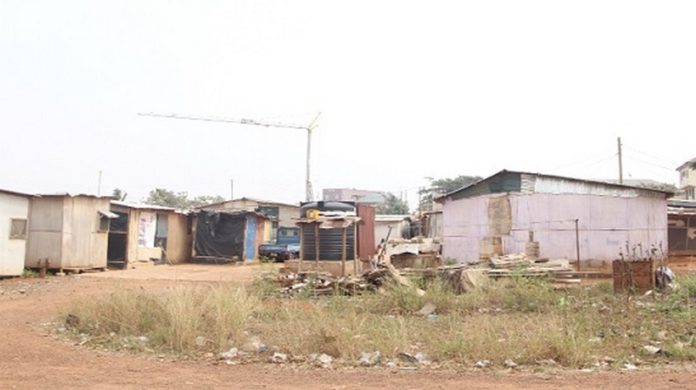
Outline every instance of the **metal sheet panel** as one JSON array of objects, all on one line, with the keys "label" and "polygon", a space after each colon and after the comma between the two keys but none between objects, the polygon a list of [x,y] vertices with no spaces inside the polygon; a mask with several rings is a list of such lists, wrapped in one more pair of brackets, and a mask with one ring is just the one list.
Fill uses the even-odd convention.
[{"label": "metal sheet panel", "polygon": [[629,188],[621,188],[574,180],[564,180],[555,178],[551,178],[539,176],[535,179],[534,191],[538,193],[565,194],[581,194],[607,196],[628,197],[634,197],[638,196],[638,190]]},{"label": "metal sheet panel", "polygon": [[[21,275],[24,269],[26,244],[26,238],[29,234],[28,218],[29,206],[29,198],[8,193],[0,192],[0,276],[12,276]],[[25,238],[10,238],[11,219],[21,219],[27,221],[26,232]]]},{"label": "metal sheet panel", "polygon": [[[606,262],[614,260],[625,243],[642,244],[644,248],[667,243],[667,213],[666,200],[654,197],[622,197],[592,195],[539,193],[535,194],[509,194],[512,217],[512,227],[509,235],[502,235],[504,253],[522,253],[530,230],[534,232],[534,239],[540,243],[541,257],[575,259],[576,254],[575,237],[575,219],[579,220],[580,251],[582,260],[598,260]],[[481,240],[490,236],[488,212],[491,195],[445,202],[443,216],[443,256],[463,262],[479,260]]]},{"label": "metal sheet panel", "polygon": [[[357,242],[359,259],[365,261],[369,260],[376,252],[375,217],[375,208],[369,205],[359,204],[357,207],[357,216],[361,218],[357,228],[358,232]],[[400,233],[396,234],[393,230],[392,237],[396,236],[400,237]]]},{"label": "metal sheet panel", "polygon": [[257,228],[256,217],[252,215],[248,215],[246,220],[245,243],[245,259],[248,261],[253,261],[256,257],[256,246]]}]

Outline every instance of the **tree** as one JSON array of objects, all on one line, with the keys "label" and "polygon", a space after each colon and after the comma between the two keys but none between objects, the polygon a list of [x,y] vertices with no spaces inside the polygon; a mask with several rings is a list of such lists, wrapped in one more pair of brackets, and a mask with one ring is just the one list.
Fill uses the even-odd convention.
[{"label": "tree", "polygon": [[409,214],[409,207],[407,203],[403,200],[388,192],[385,196],[385,201],[377,206],[376,211],[379,214],[389,214],[393,215],[398,214]]},{"label": "tree", "polygon": [[112,196],[118,200],[120,201],[124,201],[126,199],[127,195],[128,194],[119,188],[115,188],[112,192]]},{"label": "tree", "polygon": [[440,179],[428,178],[430,185],[426,188],[419,191],[421,208],[424,210],[428,210],[432,208],[432,203],[435,197],[451,192],[477,182],[483,178],[476,176],[460,175],[454,178],[446,178]]},{"label": "tree", "polygon": [[217,195],[213,196],[198,196],[194,198],[189,201],[189,208],[194,208],[210,204],[223,202],[226,200],[222,196]]},{"label": "tree", "polygon": [[170,207],[178,209],[190,209],[202,206],[207,204],[221,202],[226,200],[220,196],[198,196],[190,200],[187,192],[175,192],[170,190],[159,188],[150,191],[148,198],[144,202],[148,204]]}]

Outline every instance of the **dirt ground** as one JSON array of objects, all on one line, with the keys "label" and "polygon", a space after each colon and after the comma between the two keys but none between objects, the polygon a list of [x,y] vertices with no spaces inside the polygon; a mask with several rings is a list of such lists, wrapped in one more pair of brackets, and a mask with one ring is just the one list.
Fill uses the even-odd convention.
[{"label": "dirt ground", "polygon": [[566,371],[551,373],[476,371],[467,368],[460,371],[391,371],[387,369],[352,369],[348,370],[304,369],[266,364],[236,366],[214,365],[208,362],[164,361],[151,357],[90,350],[58,339],[47,332],[46,323],[53,320],[76,298],[107,292],[120,288],[142,288],[163,289],[177,284],[194,283],[227,282],[248,283],[252,278],[258,267],[184,265],[172,267],[166,266],[126,271],[109,271],[104,273],[43,279],[12,279],[0,281],[0,389],[71,388],[118,389],[165,388],[169,389],[210,388],[275,389],[356,389],[373,388],[424,389],[467,388],[490,389],[578,389],[582,388],[631,389],[683,389],[696,388],[696,366],[679,366],[656,369],[641,369],[635,372],[594,372]]}]

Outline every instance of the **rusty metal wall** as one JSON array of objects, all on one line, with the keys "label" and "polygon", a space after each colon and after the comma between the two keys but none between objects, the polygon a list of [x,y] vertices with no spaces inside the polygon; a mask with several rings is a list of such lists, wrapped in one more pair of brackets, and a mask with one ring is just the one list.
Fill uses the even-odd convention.
[{"label": "rusty metal wall", "polygon": [[375,229],[375,209],[373,206],[360,204],[357,207],[357,214],[361,219],[358,225],[358,239],[357,243],[358,249],[358,258],[361,260],[366,261],[376,254]]}]

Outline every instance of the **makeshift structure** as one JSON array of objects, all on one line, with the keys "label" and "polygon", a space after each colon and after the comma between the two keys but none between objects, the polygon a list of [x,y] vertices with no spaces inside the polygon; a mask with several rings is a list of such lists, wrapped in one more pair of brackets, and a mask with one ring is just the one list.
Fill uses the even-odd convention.
[{"label": "makeshift structure", "polygon": [[187,213],[169,207],[113,201],[109,209],[118,217],[111,222],[108,243],[108,265],[124,269],[137,264],[150,264],[154,262],[181,263],[189,260],[191,255],[192,235],[192,227]]},{"label": "makeshift structure", "polygon": [[336,275],[357,275],[360,271],[360,263],[357,254],[357,224],[361,218],[344,212],[322,212],[317,209],[310,209],[309,218],[301,218],[296,221],[300,228],[301,248],[300,258],[296,260],[289,260],[285,262],[287,268],[301,272],[305,270],[326,271]]},{"label": "makeshift structure", "polygon": [[241,261],[253,261],[258,259],[258,246],[264,242],[264,232],[270,222],[269,218],[260,213],[249,211],[242,211],[234,212],[202,210],[195,215],[194,234],[194,250],[192,259],[196,261],[211,261],[218,262]]},{"label": "makeshift structure", "polygon": [[244,197],[206,205],[197,208],[196,210],[221,211],[231,212],[240,211],[246,211],[257,212],[265,215],[270,220],[270,224],[267,224],[263,233],[263,238],[264,242],[275,242],[278,236],[278,231],[280,227],[295,227],[295,219],[299,212],[299,205],[259,199],[253,198]]},{"label": "makeshift structure", "polygon": [[495,175],[438,198],[443,204],[443,258],[455,259],[459,262],[474,262],[497,255],[525,252],[544,258],[573,260],[580,267],[610,267],[620,249],[626,242],[647,247],[653,244],[667,243],[667,199],[672,193],[659,190],[549,175],[503,170]]},{"label": "makeshift structure", "polygon": [[25,265],[30,268],[41,268],[61,270],[106,269],[107,264],[107,244],[110,221],[118,216],[110,211],[110,197],[86,195],[55,194],[57,195],[40,195],[32,198],[30,207],[27,249]]},{"label": "makeshift structure", "polygon": [[687,263],[696,260],[696,201],[680,200],[670,200],[668,203],[668,229],[669,241],[668,252],[670,263],[674,262]]},{"label": "makeshift structure", "polygon": [[32,195],[0,189],[0,276],[17,276],[22,274],[24,267],[26,251],[29,207]]}]

